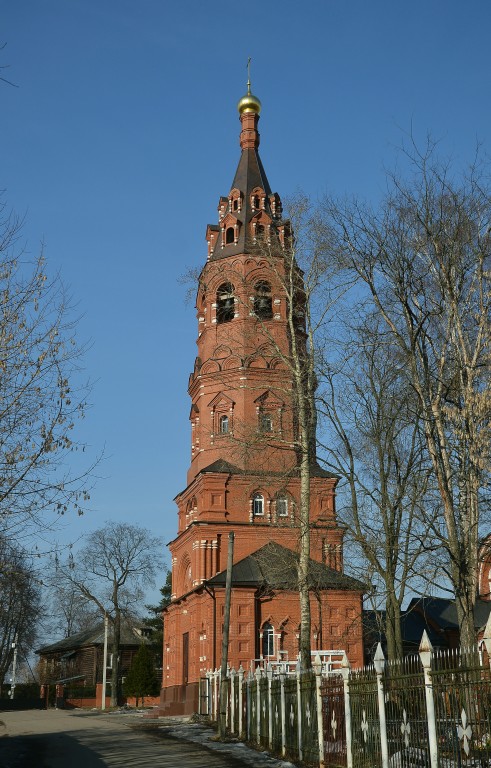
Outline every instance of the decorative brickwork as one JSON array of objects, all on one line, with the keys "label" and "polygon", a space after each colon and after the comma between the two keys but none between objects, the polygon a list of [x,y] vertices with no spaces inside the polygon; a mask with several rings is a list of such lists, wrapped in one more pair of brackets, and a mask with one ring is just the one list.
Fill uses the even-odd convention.
[{"label": "decorative brickwork", "polygon": [[[254,660],[267,655],[280,659],[297,659],[299,628],[299,598],[293,581],[280,576],[281,566],[295,550],[298,537],[297,505],[300,493],[291,374],[285,362],[290,354],[281,247],[290,235],[290,224],[283,219],[280,195],[272,193],[257,151],[259,144],[258,124],[260,103],[250,92],[239,104],[242,131],[240,135],[241,156],[229,195],[219,198],[219,223],[207,227],[208,257],[199,279],[196,304],[198,327],[197,356],[189,381],[191,436],[191,454],[186,487],[176,498],[178,513],[177,536],[169,545],[172,556],[172,601],[165,613],[162,709],[168,713],[187,712],[196,698],[197,683],[207,670],[220,666],[224,601],[223,571],[226,567],[228,534],[233,530],[235,540],[229,659],[230,667],[249,669]],[[342,574],[343,529],[336,522],[335,497],[336,477],[314,464],[311,482],[312,559],[317,562],[318,583],[312,589],[312,649],[345,648],[353,664],[362,664],[361,606],[363,586]],[[277,244],[274,260],[261,256],[258,239]],[[299,344],[305,330],[299,322]],[[273,560],[279,564],[276,572],[271,570]]]}]

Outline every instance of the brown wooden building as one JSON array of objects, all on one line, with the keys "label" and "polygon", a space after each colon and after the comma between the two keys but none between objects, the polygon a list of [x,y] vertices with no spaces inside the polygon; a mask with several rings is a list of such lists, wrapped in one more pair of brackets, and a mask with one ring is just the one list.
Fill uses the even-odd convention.
[{"label": "brown wooden building", "polygon": [[[104,621],[92,627],[62,640],[38,649],[41,682],[54,683],[78,679],[78,685],[94,686],[103,680]],[[145,636],[146,629],[122,624],[121,632],[120,655],[121,663],[120,668],[122,678],[130,668],[134,656],[143,642],[149,642]],[[107,674],[109,681],[112,668],[112,655],[111,650],[112,632],[109,624]]]}]

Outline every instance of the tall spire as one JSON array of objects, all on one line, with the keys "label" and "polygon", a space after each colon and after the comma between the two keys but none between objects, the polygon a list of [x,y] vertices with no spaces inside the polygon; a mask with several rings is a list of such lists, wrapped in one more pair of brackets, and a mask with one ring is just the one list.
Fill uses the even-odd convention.
[{"label": "tall spire", "polygon": [[243,253],[248,253],[257,250],[256,237],[259,232],[266,232],[270,236],[277,231],[282,215],[280,196],[272,192],[258,152],[259,136],[257,125],[261,108],[261,102],[251,91],[250,72],[247,82],[247,92],[238,103],[238,109],[242,126],[240,137],[241,155],[228,197],[220,197],[218,206],[219,214],[218,226],[210,224],[207,229],[208,253],[208,260],[216,260]]},{"label": "tall spire", "polygon": [[248,70],[247,93],[242,97],[238,103],[238,109],[242,126],[242,130],[240,136],[240,145],[242,149],[252,148],[257,149],[260,141],[260,137],[257,128],[261,106],[260,100],[251,93],[250,68],[251,59],[249,57],[247,66]]}]

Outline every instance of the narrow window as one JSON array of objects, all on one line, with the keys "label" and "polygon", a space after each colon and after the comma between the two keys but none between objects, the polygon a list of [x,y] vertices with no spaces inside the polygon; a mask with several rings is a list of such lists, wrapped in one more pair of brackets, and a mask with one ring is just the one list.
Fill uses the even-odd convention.
[{"label": "narrow window", "polygon": [[279,495],[276,500],[276,511],[278,517],[288,517],[288,501],[287,497],[283,495]]},{"label": "narrow window", "polygon": [[273,423],[272,416],[267,413],[260,413],[259,424],[260,432],[265,433],[269,433],[273,431]]},{"label": "narrow window", "polygon": [[271,287],[269,283],[265,281],[260,281],[255,285],[254,306],[254,312],[257,317],[262,320],[267,320],[273,318],[272,303],[272,296]]},{"label": "narrow window", "polygon": [[219,288],[217,292],[217,306],[216,313],[217,323],[223,323],[231,321],[234,317],[235,314],[234,289],[231,283],[224,283]]},{"label": "narrow window", "polygon": [[259,209],[260,205],[260,200],[259,196],[255,195],[254,197],[253,195],[252,205],[254,209]]},{"label": "narrow window", "polygon": [[254,516],[264,516],[264,499],[262,495],[257,492],[253,497],[253,512]]},{"label": "narrow window", "polygon": [[269,656],[270,657],[274,655],[274,630],[272,625],[268,621],[263,625],[262,650],[262,656],[265,657]]},{"label": "narrow window", "polygon": [[229,419],[227,415],[221,415],[219,421],[219,432],[222,434],[228,434],[229,430]]},{"label": "narrow window", "polygon": [[233,244],[234,242],[234,227],[228,227],[226,230],[226,244]]},{"label": "narrow window", "polygon": [[238,200],[237,198],[233,200],[233,210],[236,211],[238,210]]}]

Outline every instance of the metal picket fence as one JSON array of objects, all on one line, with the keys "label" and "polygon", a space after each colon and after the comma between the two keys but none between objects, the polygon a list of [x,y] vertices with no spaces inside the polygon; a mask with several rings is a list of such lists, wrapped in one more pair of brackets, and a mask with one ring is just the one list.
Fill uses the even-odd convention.
[{"label": "metal picket fence", "polygon": [[[385,661],[380,645],[372,666],[359,670],[351,670],[346,656],[340,668],[332,670],[323,669],[320,659],[316,659],[311,670],[302,672],[298,664],[295,670],[275,672],[270,665],[249,673],[231,671],[227,681],[229,685],[227,725],[232,733],[295,763],[323,768],[491,768],[491,632],[486,632],[483,645],[490,648],[483,657],[483,651],[434,653],[425,632],[418,655],[394,663]],[[216,718],[219,690],[219,672],[210,672],[203,682],[203,712]]]},{"label": "metal picket fence", "polygon": [[325,768],[344,768],[347,764],[347,750],[345,716],[345,689],[343,676],[339,673],[332,673],[324,677],[321,684],[323,733],[325,760]]}]

